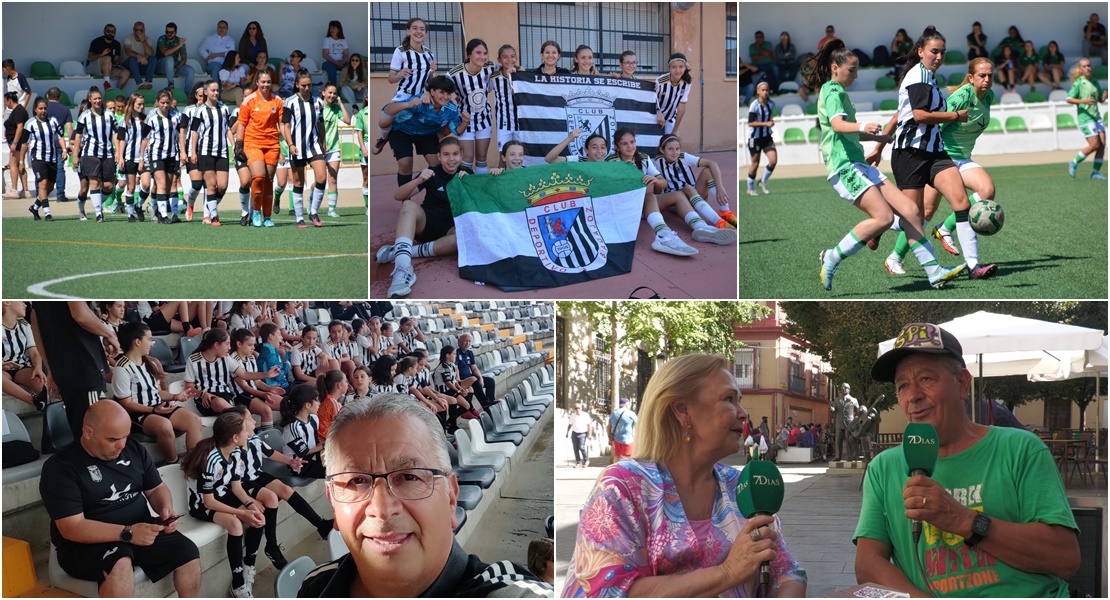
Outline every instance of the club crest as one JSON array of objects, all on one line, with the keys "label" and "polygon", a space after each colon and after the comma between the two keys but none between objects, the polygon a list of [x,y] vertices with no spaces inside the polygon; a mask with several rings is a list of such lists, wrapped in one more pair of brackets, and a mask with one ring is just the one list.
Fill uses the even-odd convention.
[{"label": "club crest", "polygon": [[612,150],[612,142],[613,134],[617,128],[617,122],[614,105],[614,97],[602,91],[585,89],[575,91],[566,97],[567,129],[568,134],[575,129],[581,129],[581,135],[570,143],[569,150],[572,155],[584,156],[586,152],[586,142],[590,136],[597,134],[605,138],[609,150]]},{"label": "club crest", "polygon": [[103,478],[98,466],[96,465],[88,465],[87,468],[89,472],[93,482],[102,482]]},{"label": "club crest", "polygon": [[533,248],[544,267],[552,271],[563,273],[592,271],[606,265],[608,249],[597,225],[592,198],[588,196],[588,185],[592,181],[570,175],[563,177],[553,173],[550,180],[541,179],[537,184],[529,185],[527,191],[521,191],[532,206],[525,211]]}]

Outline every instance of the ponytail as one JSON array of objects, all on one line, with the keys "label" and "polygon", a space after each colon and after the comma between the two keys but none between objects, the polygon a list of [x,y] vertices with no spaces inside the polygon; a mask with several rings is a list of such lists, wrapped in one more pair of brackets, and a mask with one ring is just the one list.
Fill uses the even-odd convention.
[{"label": "ponytail", "polygon": [[818,93],[823,85],[832,77],[831,67],[834,63],[839,66],[846,64],[850,57],[855,55],[848,49],[842,40],[834,39],[825,44],[814,58],[814,66],[812,70],[805,78],[806,85]]},{"label": "ponytail", "polygon": [[968,72],[960,83],[947,87],[948,92],[951,94],[970,82],[972,77],[981,65],[985,64],[994,67],[989,58],[980,56],[969,62],[968,67]]},{"label": "ponytail", "polygon": [[943,42],[945,40],[944,36],[937,31],[934,26],[931,25],[926,28],[910,50],[907,59],[906,65],[899,80],[899,88],[907,73],[918,64],[921,60],[918,52],[931,40],[938,39]]},{"label": "ponytail", "polygon": [[321,399],[327,396],[346,378],[342,371],[334,369],[326,372],[324,376],[317,378],[317,391]]},{"label": "ponytail", "polygon": [[[401,46],[401,51],[406,51],[411,50],[411,35],[406,35],[403,39]],[[406,23],[405,30],[409,29],[414,23],[418,21],[424,23],[426,29],[427,25],[425,20],[419,17],[414,17],[409,19]]]}]

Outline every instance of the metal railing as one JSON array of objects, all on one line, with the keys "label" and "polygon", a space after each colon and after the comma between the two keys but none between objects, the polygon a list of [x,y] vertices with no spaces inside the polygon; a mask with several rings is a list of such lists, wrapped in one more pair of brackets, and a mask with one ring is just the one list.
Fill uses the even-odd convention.
[{"label": "metal railing", "polygon": [[463,62],[463,54],[466,41],[463,34],[460,3],[454,2],[441,3],[429,2],[395,2],[381,3],[371,2],[370,7],[370,45],[367,60],[370,73],[387,73],[394,50],[401,44],[406,34],[405,25],[409,18],[420,17],[426,21],[428,33],[424,46],[430,49],[436,57],[437,71],[444,71]]},{"label": "metal railing", "polygon": [[584,43],[594,51],[594,66],[602,73],[614,73],[619,71],[619,56],[628,49],[637,53],[638,73],[661,73],[665,71],[671,47],[670,28],[670,5],[666,3],[640,2],[617,3],[523,2],[518,4],[520,43],[518,53],[522,67],[532,69],[542,64],[540,47],[546,40],[554,40],[560,45],[563,55],[557,65],[571,70],[575,48]]}]

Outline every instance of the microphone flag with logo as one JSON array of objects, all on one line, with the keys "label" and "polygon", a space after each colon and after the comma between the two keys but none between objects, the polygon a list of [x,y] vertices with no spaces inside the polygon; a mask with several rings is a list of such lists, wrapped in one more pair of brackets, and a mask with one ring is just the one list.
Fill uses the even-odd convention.
[{"label": "microphone flag with logo", "polygon": [[[909,423],[906,428],[903,437],[903,453],[906,461],[909,478],[920,474],[931,477],[935,469],[939,450],[939,443],[937,433],[933,425],[926,423]],[[922,529],[921,522],[914,520],[912,530],[915,543],[920,539]]]},{"label": "microphone flag with logo", "polygon": [[[780,472],[776,465],[770,461],[754,460],[749,462],[742,471],[738,481],[736,496],[736,503],[742,515],[748,519],[760,515],[773,515],[780,510],[784,499],[785,486]],[[763,562],[760,566],[759,576],[758,597],[767,597],[770,584],[770,562]]]}]

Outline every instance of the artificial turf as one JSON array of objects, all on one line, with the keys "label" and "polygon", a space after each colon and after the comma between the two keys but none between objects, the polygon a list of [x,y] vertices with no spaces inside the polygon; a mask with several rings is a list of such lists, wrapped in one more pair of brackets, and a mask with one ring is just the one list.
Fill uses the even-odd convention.
[{"label": "artificial turf", "polygon": [[[1090,180],[1090,161],[1081,165],[1076,180],[1068,176],[1066,164],[988,168],[997,188],[995,198],[1005,211],[1005,226],[996,236],[979,236],[979,261],[998,264],[998,274],[989,280],[970,281],[965,274],[940,290],[930,289],[925,273],[911,253],[904,262],[906,275],[893,276],[884,269],[884,260],[894,247],[897,231],[883,234],[878,251],[863,250],[842,262],[828,293],[820,281],[819,251],[834,246],[865,214],[839,197],[823,177],[770,180],[771,195],[739,197],[739,276],[740,298],[884,298],[948,298],[1105,299],[1107,290],[1107,182]],[[964,260],[945,252],[932,237],[941,265],[953,266]],[[931,222],[938,225],[953,210],[944,200]]]},{"label": "artificial turf", "polygon": [[[84,298],[215,298],[248,296],[266,298],[292,297],[367,298],[367,220],[363,206],[339,208],[340,219],[328,218],[321,210],[322,228],[296,229],[294,219],[286,213],[275,217],[276,228],[240,227],[238,210],[222,210],[219,229],[201,224],[199,207],[193,221],[166,226],[151,222],[149,209],[146,222],[128,223],[124,214],[107,214],[107,223],[82,222],[76,216],[56,217],[52,223],[24,218],[3,218],[3,298],[79,297]],[[41,285],[68,276],[72,279]]]}]

